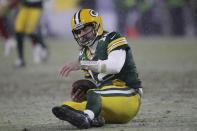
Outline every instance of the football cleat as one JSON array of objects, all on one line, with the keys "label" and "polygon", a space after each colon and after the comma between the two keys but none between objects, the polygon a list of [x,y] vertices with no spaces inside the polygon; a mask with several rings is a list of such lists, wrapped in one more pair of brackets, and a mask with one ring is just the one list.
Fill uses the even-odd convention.
[{"label": "football cleat", "polygon": [[23,61],[25,60],[17,59],[15,62],[15,68],[22,68],[26,66],[25,62]]},{"label": "football cleat", "polygon": [[64,105],[63,106],[59,106],[55,107],[52,109],[52,113],[58,118],[61,120],[66,121],[67,121],[74,126],[80,129],[87,129],[91,127],[91,121],[89,117],[87,115],[80,111],[74,109],[68,106]]},{"label": "football cleat", "polygon": [[97,117],[92,120],[91,121],[91,126],[94,127],[101,127],[105,125],[105,119],[103,117],[99,116]]},{"label": "football cleat", "polygon": [[37,43],[34,47],[33,52],[33,57],[34,63],[39,64],[39,63],[47,61],[48,57],[48,52],[47,48],[43,48],[40,44]]},{"label": "football cleat", "polygon": [[46,62],[48,58],[49,53],[48,55],[48,49],[46,48],[42,48],[42,52],[41,50],[40,55],[42,62]]},{"label": "football cleat", "polygon": [[33,59],[36,64],[41,63],[41,58],[40,54],[42,51],[42,47],[38,44],[36,44],[33,49]]}]

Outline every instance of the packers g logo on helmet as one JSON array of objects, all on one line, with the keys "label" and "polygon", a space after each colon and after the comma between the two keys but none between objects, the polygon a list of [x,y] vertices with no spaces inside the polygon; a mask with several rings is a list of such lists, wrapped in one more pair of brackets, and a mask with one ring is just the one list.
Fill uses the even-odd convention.
[{"label": "packers g logo on helmet", "polygon": [[97,17],[98,16],[98,12],[94,11],[95,10],[90,10],[90,15],[94,16],[92,17]]},{"label": "packers g logo on helmet", "polygon": [[[82,9],[77,12],[76,12],[72,18],[71,24],[72,28],[72,30],[74,37],[80,46],[89,46],[93,44],[94,44],[95,41],[97,37],[103,34],[103,29],[102,20],[98,13],[95,11],[91,9]],[[93,26],[95,35],[93,39],[92,37],[88,42],[84,42],[80,41],[80,38],[78,37],[76,32],[80,30],[81,28],[82,30],[85,26],[89,26],[91,25]]]}]

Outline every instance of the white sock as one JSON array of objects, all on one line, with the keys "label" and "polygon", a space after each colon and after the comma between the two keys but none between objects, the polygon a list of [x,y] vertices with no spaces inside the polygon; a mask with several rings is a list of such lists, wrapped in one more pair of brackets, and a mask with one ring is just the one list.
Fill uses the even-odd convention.
[{"label": "white sock", "polygon": [[91,120],[95,119],[94,118],[94,112],[90,110],[86,109],[88,110],[84,110],[84,113],[88,115]]}]

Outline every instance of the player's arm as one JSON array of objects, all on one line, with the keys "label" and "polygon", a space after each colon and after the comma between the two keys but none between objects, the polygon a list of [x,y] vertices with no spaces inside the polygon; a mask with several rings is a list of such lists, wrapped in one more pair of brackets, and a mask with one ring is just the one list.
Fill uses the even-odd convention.
[{"label": "player's arm", "polygon": [[121,49],[119,50],[115,50],[109,53],[108,58],[107,60],[90,61],[80,61],[81,68],[84,69],[91,70],[95,72],[109,74],[116,74],[120,72],[125,62],[126,56],[126,51]]},{"label": "player's arm", "polygon": [[81,68],[86,69],[88,69],[98,73],[111,74],[116,74],[120,72],[125,62],[126,56],[126,51],[128,48],[127,41],[125,37],[123,37],[119,34],[115,32],[108,33],[104,40],[107,44],[107,49],[108,57],[106,60],[90,61],[81,61]]},{"label": "player's arm", "polygon": [[64,64],[64,66],[60,69],[59,74],[59,76],[66,76],[67,77],[71,71],[75,71],[80,69],[80,63],[77,59],[76,61]]}]

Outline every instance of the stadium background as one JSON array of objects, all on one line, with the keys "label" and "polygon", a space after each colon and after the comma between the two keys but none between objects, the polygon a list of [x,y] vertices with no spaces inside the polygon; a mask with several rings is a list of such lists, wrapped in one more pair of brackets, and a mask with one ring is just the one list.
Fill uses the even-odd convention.
[{"label": "stadium background", "polygon": [[[75,0],[53,0],[47,2],[42,22],[46,41],[50,48],[50,58],[46,63],[40,64],[34,64],[32,60],[32,54],[31,45],[28,40],[25,46],[25,52],[28,64],[26,68],[17,70],[13,66],[13,62],[16,57],[16,52],[14,49],[8,58],[2,55],[4,43],[0,38],[0,131],[42,131],[77,130],[66,122],[58,121],[51,112],[52,107],[61,103],[62,101],[70,99],[71,86],[73,82],[81,77],[80,72],[75,72],[71,73],[70,77],[61,79],[57,77],[58,72],[65,62],[76,58],[78,54],[77,45],[72,36],[70,26],[70,18],[77,9]],[[128,41],[132,48],[134,56],[144,88],[144,95],[142,99],[142,107],[135,119],[126,124],[122,125],[115,124],[107,125],[101,128],[94,128],[89,130],[118,131],[137,131],[142,130],[151,131],[155,130],[194,131],[197,129],[197,79],[197,42],[194,29],[194,24],[188,24],[193,22],[188,21],[186,35],[176,37],[170,34],[170,27],[165,27],[169,24],[164,25],[164,33],[159,35],[153,34],[146,36],[128,37]],[[104,25],[108,30],[112,30],[116,29],[116,18],[114,12],[107,9],[100,10],[106,25]],[[163,15],[164,18],[168,16]]]}]

